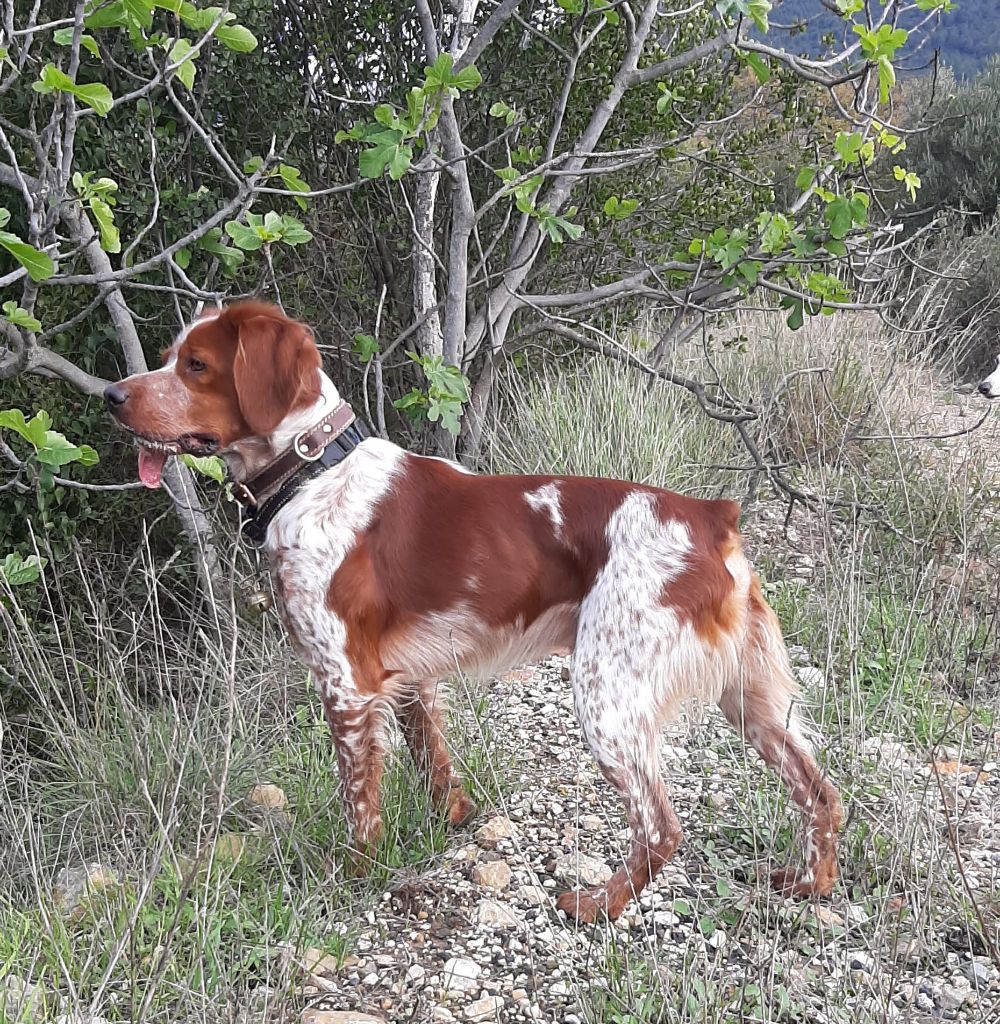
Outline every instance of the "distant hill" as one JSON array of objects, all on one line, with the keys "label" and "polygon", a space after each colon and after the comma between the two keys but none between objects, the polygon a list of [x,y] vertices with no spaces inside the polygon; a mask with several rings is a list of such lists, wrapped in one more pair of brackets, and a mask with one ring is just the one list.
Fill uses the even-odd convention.
[{"label": "distant hill", "polygon": [[[939,49],[942,61],[952,68],[958,78],[970,77],[980,71],[989,58],[1000,53],[1000,0],[958,0],[955,11],[941,16],[940,21],[923,41],[919,51],[914,52],[915,45],[908,45],[907,52],[912,56],[904,63],[913,68],[930,61],[935,49]],[[789,40],[788,45],[797,52],[816,55],[824,49],[824,37],[833,32],[838,40],[843,38],[845,22],[822,5],[821,0],[786,0],[773,10],[771,20],[775,25],[788,26],[800,20],[805,24],[805,31]],[[901,21],[901,27],[910,28],[924,16],[918,11]],[[772,34],[776,37],[782,34],[772,28]]]}]

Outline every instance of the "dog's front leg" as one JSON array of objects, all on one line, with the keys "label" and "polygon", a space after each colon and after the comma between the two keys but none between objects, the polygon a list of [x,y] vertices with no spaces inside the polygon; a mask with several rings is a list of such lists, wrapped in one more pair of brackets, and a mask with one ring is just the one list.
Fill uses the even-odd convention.
[{"label": "dog's front leg", "polygon": [[355,694],[346,696],[332,685],[322,686],[324,712],[332,734],[338,759],[341,791],[348,829],[348,840],[351,851],[349,871],[356,875],[367,873],[382,834],[380,810],[380,787],[385,755],[383,715],[374,697]]}]

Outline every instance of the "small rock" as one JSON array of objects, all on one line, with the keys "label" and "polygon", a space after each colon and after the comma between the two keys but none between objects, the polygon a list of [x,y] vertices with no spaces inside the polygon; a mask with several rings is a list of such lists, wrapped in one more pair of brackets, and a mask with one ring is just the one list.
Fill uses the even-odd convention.
[{"label": "small rock", "polygon": [[445,964],[443,975],[443,986],[446,991],[455,992],[471,993],[477,991],[479,987],[479,978],[482,972],[479,964],[469,958],[461,957],[452,957]]},{"label": "small rock", "polygon": [[564,997],[569,995],[571,990],[568,984],[564,981],[558,980],[549,987],[549,994],[556,997]]},{"label": "small rock", "polygon": [[485,846],[491,847],[501,840],[512,838],[516,832],[514,825],[508,817],[502,816],[496,816],[484,823],[475,833],[476,841]]},{"label": "small rock", "polygon": [[221,833],[217,838],[215,846],[215,857],[219,862],[235,864],[243,855],[246,844],[245,837],[238,833]]},{"label": "small rock", "polygon": [[612,872],[609,866],[604,862],[595,857],[581,853],[571,853],[562,855],[556,858],[554,873],[558,878],[574,883],[578,880],[583,884],[589,886],[601,885],[611,877]]},{"label": "small rock", "polygon": [[854,971],[860,971],[868,973],[873,973],[876,968],[876,963],[873,957],[863,951],[848,951],[848,969]]},{"label": "small rock", "polygon": [[26,981],[15,975],[8,975],[0,981],[0,1019],[14,1021],[32,1021],[43,1017],[47,1001],[45,990],[40,986]]},{"label": "small rock", "polygon": [[487,996],[470,1003],[464,1010],[464,1019],[471,1022],[481,1022],[497,1020],[504,1006],[504,1000],[498,996]]},{"label": "small rock", "polygon": [[336,957],[319,948],[308,948],[296,956],[296,960],[303,970],[314,977],[333,977],[340,971],[340,963]]},{"label": "small rock", "polygon": [[975,961],[963,965],[962,970],[963,974],[973,988],[979,991],[985,991],[990,985],[996,975],[996,970],[981,962]]},{"label": "small rock", "polygon": [[288,802],[286,795],[282,789],[276,785],[270,784],[256,784],[247,795],[247,802],[252,806],[266,810],[283,810],[287,808]]},{"label": "small rock", "polygon": [[384,1018],[356,1011],[307,1009],[303,1012],[301,1020],[303,1024],[385,1024]]},{"label": "small rock", "polygon": [[486,899],[479,904],[476,911],[476,923],[480,926],[501,929],[521,927],[523,923],[513,909],[495,900]]},{"label": "small rock", "polygon": [[509,865],[503,860],[477,863],[473,868],[472,873],[473,881],[484,887],[499,891],[505,889],[509,886],[512,875]]},{"label": "small rock", "polygon": [[841,915],[825,905],[817,904],[812,909],[813,915],[817,922],[826,927],[844,927],[844,919]]},{"label": "small rock", "polygon": [[432,1021],[439,1022],[446,1024],[455,1020],[453,1013],[448,1007],[442,1006],[435,1006],[431,1014]]},{"label": "small rock", "polygon": [[417,963],[412,965],[408,968],[405,976],[407,983],[416,986],[421,985],[425,979],[426,973],[425,969],[422,965]]},{"label": "small rock", "polygon": [[952,984],[943,983],[935,994],[934,1000],[938,1007],[947,1010],[956,1010],[963,1006],[971,995],[971,986],[965,977],[954,978]]},{"label": "small rock", "polygon": [[61,869],[57,874],[53,893],[54,903],[66,914],[72,914],[86,898],[118,884],[119,880],[115,872],[111,869],[95,862]]},{"label": "small rock", "polygon": [[817,690],[825,687],[825,675],[819,668],[812,666],[803,666],[793,670],[796,677],[803,689],[808,690]]},{"label": "small rock", "polygon": [[582,831],[591,832],[600,831],[604,824],[604,819],[595,814],[586,814],[581,816],[578,823],[579,827]]},{"label": "small rock", "polygon": [[710,791],[704,795],[703,800],[706,805],[716,810],[723,810],[729,805],[729,798],[723,793],[716,791]]},{"label": "small rock", "polygon": [[536,885],[521,885],[517,891],[517,898],[522,902],[532,906],[540,906],[548,902],[549,897],[546,891],[543,887]]}]

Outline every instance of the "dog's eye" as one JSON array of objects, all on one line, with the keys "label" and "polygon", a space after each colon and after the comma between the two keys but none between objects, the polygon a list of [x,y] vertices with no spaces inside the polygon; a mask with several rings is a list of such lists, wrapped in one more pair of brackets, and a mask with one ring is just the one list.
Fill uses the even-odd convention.
[{"label": "dog's eye", "polygon": [[205,364],[201,360],[195,359],[190,359],[188,362],[188,369],[193,373],[202,373],[206,368]]}]

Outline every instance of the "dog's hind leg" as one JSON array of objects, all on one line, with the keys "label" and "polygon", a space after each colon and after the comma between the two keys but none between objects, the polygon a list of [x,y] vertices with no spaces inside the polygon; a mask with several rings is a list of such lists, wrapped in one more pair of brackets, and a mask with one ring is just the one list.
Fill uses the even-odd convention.
[{"label": "dog's hind leg", "polygon": [[771,873],[771,882],[781,893],[803,897],[830,894],[838,874],[836,843],[842,820],[842,806],[839,794],[823,774],[812,755],[794,706],[798,690],[791,672],[779,624],[754,582],[750,590],[748,628],[741,667],[741,678],[729,684],[718,703],[725,716],[784,782],[805,821],[805,867],[777,869]]},{"label": "dog's hind leg", "polygon": [[[628,703],[622,702],[621,681],[603,672],[601,666],[590,659],[583,659],[574,670],[574,693],[577,712],[588,746],[605,778],[618,791],[625,803],[632,841],[625,862],[605,884],[595,889],[565,892],[557,901],[557,907],[579,921],[589,923],[602,914],[615,920],[671,857],[683,838],[680,823],[671,805],[661,775],[658,747],[659,731],[653,706],[630,694]],[[626,683],[631,688],[649,685],[632,677]]]},{"label": "dog's hind leg", "polygon": [[463,825],[476,814],[476,805],[463,789],[461,780],[454,770],[448,751],[444,730],[440,691],[437,682],[424,682],[398,702],[396,711],[397,719],[416,767],[426,778],[434,804],[444,809],[451,825]]}]

